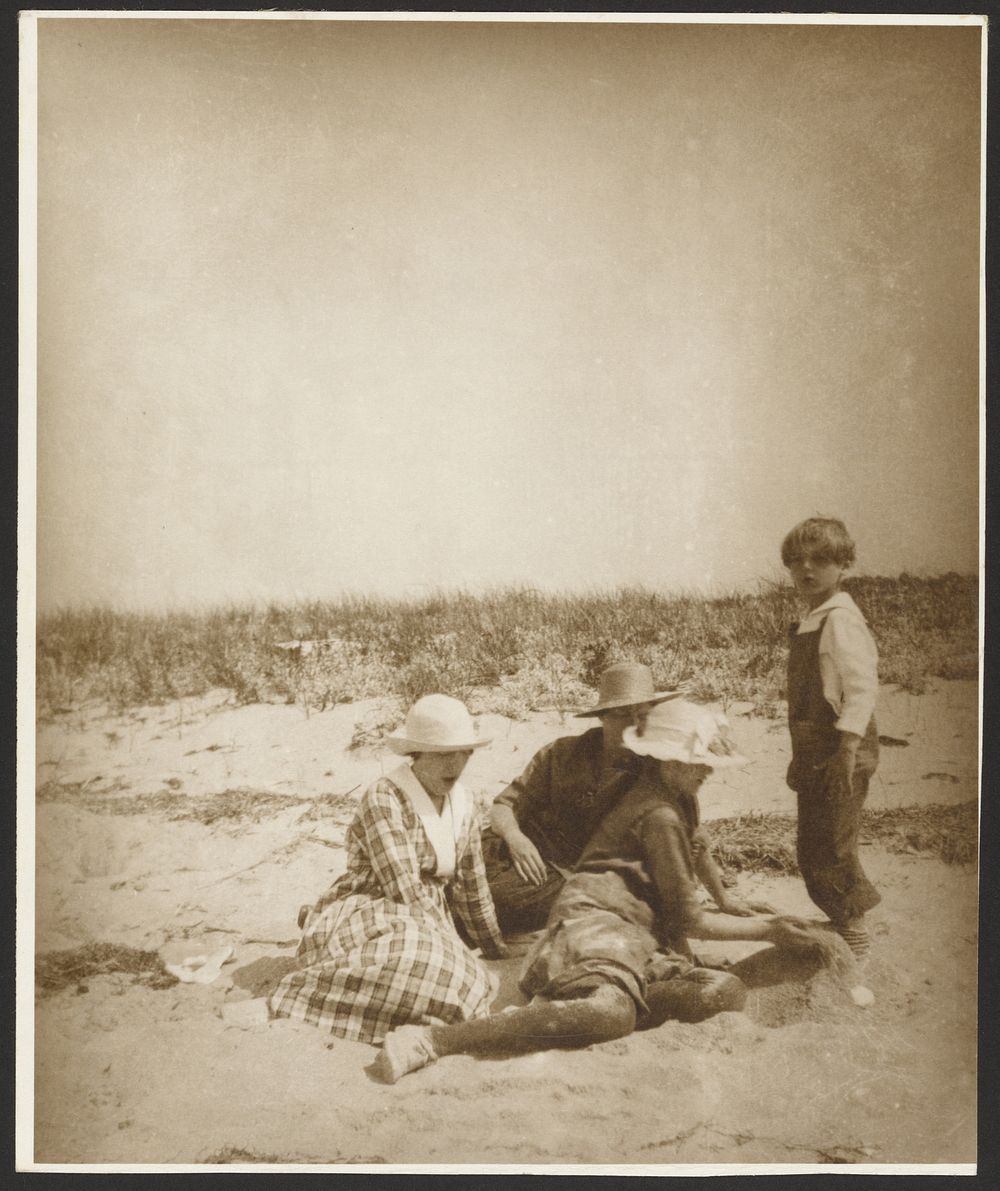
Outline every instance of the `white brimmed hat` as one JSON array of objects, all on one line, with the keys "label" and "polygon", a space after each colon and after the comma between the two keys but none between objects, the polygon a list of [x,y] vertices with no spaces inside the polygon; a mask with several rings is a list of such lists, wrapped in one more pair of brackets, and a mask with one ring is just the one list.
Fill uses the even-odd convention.
[{"label": "white brimmed hat", "polygon": [[403,727],[385,738],[391,750],[400,754],[420,752],[453,752],[479,748],[489,744],[491,739],[481,736],[464,704],[459,700],[440,694],[431,694],[418,699],[408,712]]},{"label": "white brimmed hat", "polygon": [[653,707],[640,731],[631,727],[623,733],[623,744],[633,752],[660,760],[675,760],[692,765],[705,765],[714,769],[746,764],[747,759],[736,751],[728,721],[723,714],[683,699]]},{"label": "white brimmed hat", "polygon": [[657,703],[681,697],[682,691],[655,691],[651,671],[646,665],[634,663],[619,663],[610,667],[601,674],[597,703],[591,708],[574,713],[576,717],[586,718],[596,716],[605,711],[620,707],[625,707],[649,703]]}]

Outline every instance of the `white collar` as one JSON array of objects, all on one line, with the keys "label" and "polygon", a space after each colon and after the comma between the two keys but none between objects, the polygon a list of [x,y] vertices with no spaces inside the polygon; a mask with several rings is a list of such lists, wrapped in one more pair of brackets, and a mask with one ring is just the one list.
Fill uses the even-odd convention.
[{"label": "white collar", "polygon": [[838,590],[832,596],[817,607],[808,612],[801,620],[799,631],[804,631],[809,627],[814,627],[814,622],[832,610],[842,608],[858,611],[856,603],[847,592]]},{"label": "white collar", "polygon": [[387,776],[406,797],[419,820],[437,858],[437,876],[448,879],[454,875],[457,864],[457,845],[462,833],[470,804],[470,796],[465,787],[456,782],[447,796],[440,814],[408,763],[404,763]]}]

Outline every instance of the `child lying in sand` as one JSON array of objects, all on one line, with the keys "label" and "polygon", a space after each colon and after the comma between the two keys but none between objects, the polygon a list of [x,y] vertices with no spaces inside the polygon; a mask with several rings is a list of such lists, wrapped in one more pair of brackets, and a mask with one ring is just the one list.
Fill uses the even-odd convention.
[{"label": "child lying in sand", "polygon": [[697,791],[713,769],[744,762],[734,751],[724,721],[705,708],[680,699],[653,707],[643,727],[625,732],[625,745],[647,760],[637,782],[605,817],[552,907],[545,933],[526,958],[520,987],[535,998],[531,1004],[485,1018],[443,1026],[403,1026],[387,1035],[374,1072],[389,1083],[445,1054],[517,1054],[558,1047],[578,1047],[623,1036],[668,1020],[698,1021],[722,1011],[742,1009],[746,998],[746,986],[734,975],[696,965],[686,937],[720,940],[763,940],[784,947],[816,947],[816,936],[796,920],[778,915],[750,916],[742,903],[732,903],[741,915],[703,913],[696,893]]}]

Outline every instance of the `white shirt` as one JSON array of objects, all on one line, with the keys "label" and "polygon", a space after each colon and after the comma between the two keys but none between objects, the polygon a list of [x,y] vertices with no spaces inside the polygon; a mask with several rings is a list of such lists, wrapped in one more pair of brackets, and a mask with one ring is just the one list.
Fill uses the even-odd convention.
[{"label": "white shirt", "polygon": [[823,616],[827,613],[819,644],[819,662],[823,692],[838,718],[834,726],[839,730],[863,736],[874,712],[878,693],[877,648],[861,612],[849,594],[839,591],[804,617],[798,627],[798,634],[816,631]]}]

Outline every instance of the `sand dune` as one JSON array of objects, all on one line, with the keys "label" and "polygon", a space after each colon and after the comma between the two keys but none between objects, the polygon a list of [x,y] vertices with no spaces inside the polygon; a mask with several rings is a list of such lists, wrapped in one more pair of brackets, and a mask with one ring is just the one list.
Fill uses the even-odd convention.
[{"label": "sand dune", "polygon": [[[37,953],[103,942],[149,952],[181,939],[207,951],[231,944],[234,954],[213,983],[154,987],[124,970],[86,978],[36,1000],[35,1160],[44,1163],[197,1163],[213,1161],[499,1165],[721,1163],[966,1163],[975,1161],[977,885],[975,869],[866,846],[863,857],[885,900],[872,917],[876,954],[865,977],[876,1003],[861,1009],[848,996],[849,980],[826,971],[794,983],[761,972],[746,1009],[696,1026],[674,1023],[606,1045],[501,1061],[452,1056],[387,1088],[365,1073],[376,1051],[285,1020],[242,1026],[223,1019],[224,1008],[262,994],[288,963],[297,941],[296,911],[343,871],[343,831],[362,787],[393,761],[371,747],[349,748],[358,724],[381,714],[379,703],[344,705],[308,717],[296,706],[232,706],[223,691],[200,699],[117,715],[95,705],[67,713],[38,728]],[[977,795],[976,684],[939,682],[922,697],[886,688],[879,703],[880,731],[903,743],[886,746],[870,800],[873,807],[964,801]],[[782,776],[787,757],[783,725],[729,709],[749,767],[712,778],[702,794],[706,819],[753,810],[792,811]],[[482,716],[496,743],[472,758],[468,783],[489,798],[552,735],[585,729],[586,723],[540,712],[524,723]],[[815,913],[796,878],[745,875],[738,888],[791,912]],[[210,799],[243,815],[206,822],[173,818],[186,803]],[[516,1001],[516,956],[500,965],[500,1005]],[[712,959],[737,961],[755,949],[714,943]]]}]

